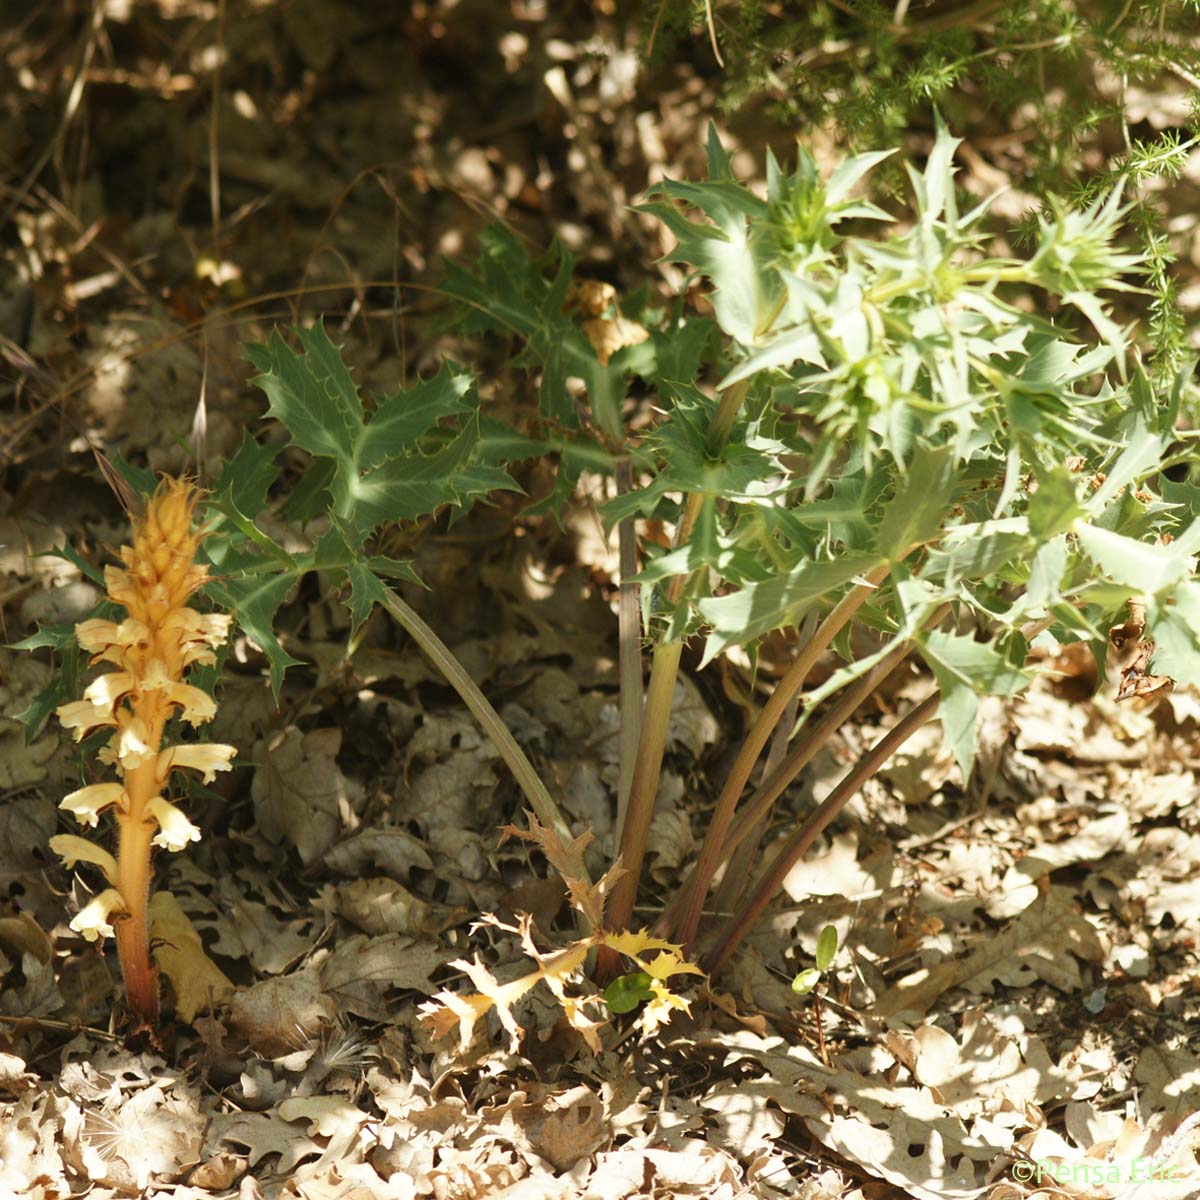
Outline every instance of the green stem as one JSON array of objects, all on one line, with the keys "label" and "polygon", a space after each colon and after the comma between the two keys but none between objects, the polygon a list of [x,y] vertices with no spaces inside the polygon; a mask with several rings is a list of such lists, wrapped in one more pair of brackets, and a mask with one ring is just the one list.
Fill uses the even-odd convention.
[{"label": "green stem", "polygon": [[[610,929],[627,928],[632,918],[659,781],[682,645],[681,642],[661,643],[655,647],[628,803],[621,827],[620,856],[625,873],[619,878],[607,908],[606,923]],[[710,448],[715,454],[727,438],[752,382],[748,379],[738,382],[724,393],[709,425]],[[675,532],[674,546],[684,546],[690,538],[707,497],[699,492],[688,494],[683,515]],[[671,607],[679,603],[691,575],[677,575],[667,584],[667,601]]]},{"label": "green stem", "polygon": [[629,804],[621,834],[620,859],[624,871],[615,885],[607,910],[607,924],[612,930],[628,928],[632,917],[656,795],[666,741],[672,702],[682,647],[681,641],[658,644],[653,653],[652,666],[646,698],[644,718],[631,787]]},{"label": "green stem", "polygon": [[[618,613],[620,712],[619,767],[617,830],[624,830],[643,716],[643,694],[639,584],[633,581],[637,571],[637,544],[634,518],[628,517],[618,523],[619,581]],[[625,457],[616,466],[617,495],[623,495],[633,489],[633,463]]]},{"label": "green stem", "polygon": [[[570,828],[533,766],[493,707],[459,661],[416,612],[391,589],[384,589],[383,606],[410,635],[456,691],[479,722],[517,781],[539,821],[568,843],[573,839]],[[581,859],[574,865],[581,879],[590,883]]]}]

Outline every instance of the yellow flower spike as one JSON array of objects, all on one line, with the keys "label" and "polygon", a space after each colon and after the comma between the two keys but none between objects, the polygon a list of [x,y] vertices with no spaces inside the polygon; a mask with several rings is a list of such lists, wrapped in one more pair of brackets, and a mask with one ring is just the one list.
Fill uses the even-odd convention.
[{"label": "yellow flower spike", "polygon": [[191,527],[199,492],[186,481],[166,479],[135,524],[132,544],[120,549],[121,566],[107,566],[104,577],[109,601],[126,609],[123,620],[90,619],[76,629],[79,645],[98,663],[110,663],[115,669],[95,677],[82,699],[59,707],[58,716],[79,741],[96,727],[115,726],[116,731],[97,757],[114,768],[121,782],[97,783],[70,793],[61,804],[83,824],[95,826],[102,811],[113,809],[120,836],[117,858],[81,838],[60,834],[52,843],[69,865],[85,861],[99,866],[112,886],[93,899],[71,923],[88,940],[115,935],[131,1008],[140,1024],[153,1027],[158,1020],[157,970],[150,961],[148,907],[152,848],[179,850],[200,837],[200,830],[161,792],[173,769],[194,769],[208,782],[230,766],[235,750],[229,745],[164,745],[165,728],[174,715],[196,727],[213,719],[217,707],[211,696],[183,679],[190,665],[215,663],[214,649],[227,639],[231,618],[223,614],[202,614],[186,604],[207,579],[207,567],[194,559],[203,535]]}]

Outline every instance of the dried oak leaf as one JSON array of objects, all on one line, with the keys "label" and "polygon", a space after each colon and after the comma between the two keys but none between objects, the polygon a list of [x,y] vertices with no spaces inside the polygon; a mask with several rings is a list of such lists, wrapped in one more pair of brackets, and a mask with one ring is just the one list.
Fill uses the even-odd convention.
[{"label": "dried oak leaf", "polygon": [[1052,886],[997,936],[988,939],[962,958],[947,961],[911,974],[884,993],[876,1002],[875,1011],[881,1018],[907,1012],[922,1015],[943,992],[956,985],[977,993],[991,992],[995,980],[1013,986],[1023,986],[1038,978],[1065,992],[1075,991],[1083,984],[1075,958],[1095,963],[1103,963],[1106,951],[1098,933],[1076,907],[1070,888]]},{"label": "dried oak leaf", "polygon": [[170,892],[159,891],[150,899],[149,914],[152,931],[154,960],[170,982],[175,993],[176,1013],[182,1020],[190,1023],[200,1011],[210,1010],[225,1002],[235,992],[235,986],[206,954],[199,934]]},{"label": "dried oak leaf", "polygon": [[337,1017],[336,1005],[331,997],[325,994],[315,970],[304,970],[288,976],[264,980],[234,995],[230,1010],[230,1023],[234,1030],[247,1041],[253,1050],[264,1058],[280,1057],[301,1048],[308,1042],[333,1025]]}]

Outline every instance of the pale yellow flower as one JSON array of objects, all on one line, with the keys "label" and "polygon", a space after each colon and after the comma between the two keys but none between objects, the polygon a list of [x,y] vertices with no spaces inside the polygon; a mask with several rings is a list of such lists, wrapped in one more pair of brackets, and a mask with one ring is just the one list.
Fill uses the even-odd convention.
[{"label": "pale yellow flower", "polygon": [[106,782],[86,786],[67,795],[60,803],[60,808],[70,811],[82,825],[93,827],[98,824],[99,814],[112,805],[127,806],[127,799],[123,783]]},{"label": "pale yellow flower", "polygon": [[216,772],[230,770],[236,749],[229,744],[171,745],[159,754],[156,772],[158,783],[164,783],[171,769],[188,768],[200,771],[205,784],[213,782]]},{"label": "pale yellow flower", "polygon": [[79,933],[88,941],[96,941],[103,937],[112,937],[115,932],[108,918],[115,913],[125,912],[125,905],[120,893],[116,888],[108,888],[92,899],[70,923],[70,928]]},{"label": "pale yellow flower", "polygon": [[152,839],[152,844],[173,851],[182,850],[188,843],[200,840],[200,831],[185,815],[180,809],[160,796],[153,799],[146,805],[146,813],[159,824],[159,833]]},{"label": "pale yellow flower", "polygon": [[99,707],[87,699],[65,703],[58,708],[57,714],[63,727],[72,730],[75,741],[80,741],[93,729],[100,726],[114,725],[118,722],[109,708]]},{"label": "pale yellow flower", "polygon": [[99,866],[109,883],[115,886],[117,882],[117,864],[112,855],[102,848],[79,836],[67,834],[60,834],[49,838],[50,849],[61,857],[68,869],[73,869],[78,861],[84,861]]}]

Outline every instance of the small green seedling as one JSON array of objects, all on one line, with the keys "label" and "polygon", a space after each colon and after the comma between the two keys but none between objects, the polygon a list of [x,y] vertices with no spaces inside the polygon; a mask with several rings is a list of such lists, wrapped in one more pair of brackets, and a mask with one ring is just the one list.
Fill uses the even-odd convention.
[{"label": "small green seedling", "polygon": [[811,993],[820,1054],[827,1066],[829,1062],[825,1041],[820,998],[820,991],[816,988],[823,976],[831,967],[837,955],[839,944],[837,929],[832,925],[826,925],[818,936],[815,954],[815,966],[800,971],[793,979],[792,990],[802,997]]},{"label": "small green seedling", "polygon": [[815,956],[815,966],[804,969],[795,976],[791,985],[793,991],[802,996],[810,994],[823,975],[832,965],[839,947],[838,933],[834,925],[827,925],[822,930],[818,938]]}]

